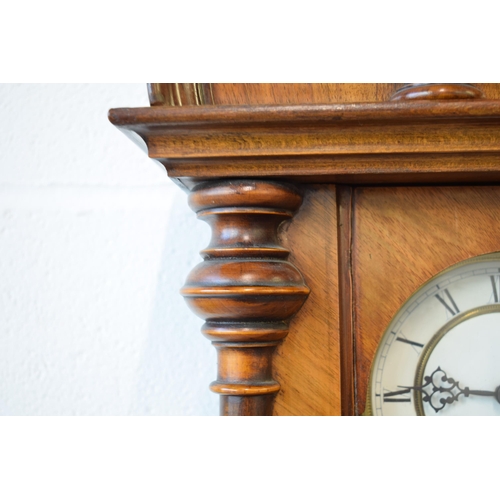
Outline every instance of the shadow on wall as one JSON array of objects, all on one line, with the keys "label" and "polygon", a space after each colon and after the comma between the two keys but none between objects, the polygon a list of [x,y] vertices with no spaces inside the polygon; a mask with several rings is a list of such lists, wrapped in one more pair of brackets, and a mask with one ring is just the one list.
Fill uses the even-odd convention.
[{"label": "shadow on wall", "polygon": [[208,340],[202,336],[200,329],[203,321],[195,316],[188,308],[179,292],[189,272],[201,259],[198,252],[207,246],[210,239],[210,229],[206,224],[198,220],[187,204],[187,194],[178,189],[175,194],[167,226],[160,270],[158,277],[154,303],[150,319],[147,340],[141,360],[137,391],[137,410],[130,413],[145,415],[218,415],[218,396],[209,391],[208,386],[216,377],[216,352]]}]

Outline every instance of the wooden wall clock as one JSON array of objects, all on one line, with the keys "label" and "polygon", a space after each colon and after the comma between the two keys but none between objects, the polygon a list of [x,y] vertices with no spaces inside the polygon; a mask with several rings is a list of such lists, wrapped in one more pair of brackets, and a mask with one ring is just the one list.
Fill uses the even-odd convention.
[{"label": "wooden wall clock", "polygon": [[188,192],[190,207],[212,227],[212,241],[202,253],[204,260],[189,274],[182,292],[192,310],[206,321],[202,331],[218,350],[218,377],[210,388],[221,396],[221,415],[319,415],[406,414],[411,415],[500,414],[500,378],[493,373],[500,360],[500,255],[500,208],[500,84],[149,84],[151,108],[110,110],[111,123],[144,139],[149,156],[161,162],[174,182]]}]

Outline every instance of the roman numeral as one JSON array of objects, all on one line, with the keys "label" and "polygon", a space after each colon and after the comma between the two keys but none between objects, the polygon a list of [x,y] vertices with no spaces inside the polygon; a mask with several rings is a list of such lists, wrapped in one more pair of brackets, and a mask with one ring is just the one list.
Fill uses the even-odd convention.
[{"label": "roman numeral", "polygon": [[[444,307],[453,315],[455,315],[460,312],[460,311],[454,300],[447,289],[444,289],[444,293],[447,297],[448,298],[444,298],[439,295],[440,294],[435,294],[435,296]],[[449,305],[447,301],[447,299],[450,303]]]},{"label": "roman numeral", "polygon": [[493,288],[493,292],[494,302],[497,303],[499,302],[499,298],[498,281],[499,277],[497,276],[490,276],[492,288]]},{"label": "roman numeral", "polygon": [[423,344],[400,337],[397,337],[396,340],[410,345],[422,348],[424,347],[424,344]]},{"label": "roman numeral", "polygon": [[384,403],[396,403],[411,402],[411,400],[408,396],[408,398],[400,397],[405,395],[409,395],[411,390],[412,389],[408,388],[406,389],[402,389],[397,391],[387,392],[384,393],[383,398]]}]

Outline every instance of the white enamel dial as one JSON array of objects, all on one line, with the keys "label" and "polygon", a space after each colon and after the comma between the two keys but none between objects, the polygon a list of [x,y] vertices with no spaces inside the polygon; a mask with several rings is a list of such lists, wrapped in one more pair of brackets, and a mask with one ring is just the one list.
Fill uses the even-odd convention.
[{"label": "white enamel dial", "polygon": [[414,415],[437,416],[466,415],[500,415],[500,252],[465,261],[448,269],[431,279],[408,300],[397,313],[381,339],[372,368],[368,405],[373,415]]}]

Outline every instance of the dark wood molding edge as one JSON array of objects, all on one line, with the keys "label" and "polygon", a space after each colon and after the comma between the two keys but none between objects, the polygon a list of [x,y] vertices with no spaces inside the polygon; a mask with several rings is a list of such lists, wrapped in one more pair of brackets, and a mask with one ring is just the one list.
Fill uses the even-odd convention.
[{"label": "dark wood molding edge", "polygon": [[194,268],[181,292],[191,309],[206,321],[202,333],[212,341],[218,352],[218,379],[211,384],[211,390],[221,395],[221,415],[271,415],[273,397],[281,387],[272,377],[272,355],[276,346],[288,333],[288,321],[300,308],[310,293],[299,270],[286,260],[290,252],[278,242],[278,228],[282,222],[291,218],[301,205],[302,198],[295,186],[276,182],[244,179],[208,182],[198,185],[189,195],[189,203],[200,219],[205,221],[212,227],[212,237],[209,247],[201,252],[205,260]]},{"label": "dark wood molding edge", "polygon": [[339,279],[340,338],[341,362],[341,401],[342,415],[347,416],[355,415],[355,378],[354,341],[352,307],[352,262],[351,253],[352,239],[353,189],[349,186],[337,186],[338,255]]}]

